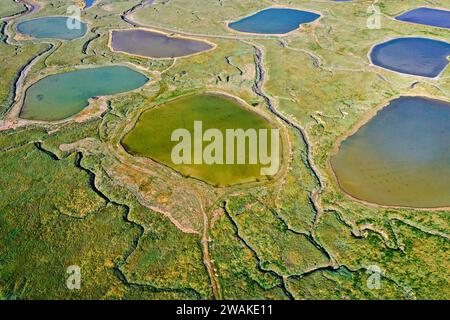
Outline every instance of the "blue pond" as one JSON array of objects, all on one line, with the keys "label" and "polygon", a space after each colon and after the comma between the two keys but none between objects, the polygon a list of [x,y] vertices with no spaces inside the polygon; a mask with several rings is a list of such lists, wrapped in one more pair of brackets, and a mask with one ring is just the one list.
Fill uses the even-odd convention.
[{"label": "blue pond", "polygon": [[17,28],[18,32],[31,37],[41,39],[50,39],[71,40],[82,37],[87,33],[87,25],[81,21],[75,20],[69,20],[72,22],[79,22],[78,27],[74,23],[75,28],[69,28],[68,23],[68,17],[58,16],[51,17],[45,17],[28,20],[18,23]]},{"label": "blue pond", "polygon": [[240,32],[260,34],[285,34],[299,28],[300,24],[305,24],[314,21],[320,17],[320,15],[312,12],[285,8],[269,8],[235,22],[229,24],[230,28]]},{"label": "blue pond", "polygon": [[397,20],[419,24],[444,28],[450,28],[450,11],[423,7],[421,8],[414,9],[396,17]]},{"label": "blue pond", "polygon": [[426,77],[433,78],[439,76],[441,72],[445,69],[449,62],[448,58],[450,55],[450,43],[431,39],[423,38],[408,37],[406,38],[398,38],[375,46],[370,55],[371,60],[373,64],[387,69],[401,73]]},{"label": "blue pond", "polygon": [[94,4],[96,0],[84,0],[85,6],[84,8],[86,9],[90,7]]}]

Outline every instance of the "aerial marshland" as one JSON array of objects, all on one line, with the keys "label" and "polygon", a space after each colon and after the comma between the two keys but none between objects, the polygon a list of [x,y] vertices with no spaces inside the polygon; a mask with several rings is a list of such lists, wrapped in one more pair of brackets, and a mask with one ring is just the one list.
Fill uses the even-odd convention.
[{"label": "aerial marshland", "polygon": [[[444,68],[437,77],[407,74],[374,65],[367,56],[371,49],[392,39],[413,37],[448,42],[448,28],[399,21],[396,16],[428,4],[423,1],[278,1],[274,7],[317,13],[322,17],[306,24],[294,23],[271,34],[238,32],[227,25],[265,10],[270,4],[260,0],[190,1],[99,0],[81,12],[80,18],[88,27],[85,35],[68,41],[60,38],[31,38],[17,31],[17,24],[37,18],[67,15],[68,5],[85,3],[47,0],[0,0],[1,29],[0,126],[0,299],[426,299],[446,299],[450,298],[448,200],[448,170],[446,166],[447,106],[450,89],[450,68]],[[238,172],[214,170],[189,166],[179,168],[167,162],[168,147],[162,144],[160,133],[168,137],[169,129],[192,124],[202,118],[211,124],[221,123],[233,128],[244,123],[283,130],[283,159],[279,174],[268,179],[251,168]],[[137,89],[96,99],[103,92],[86,90],[83,77],[70,92],[64,84],[68,102],[80,101],[77,107],[55,118],[69,117],[62,121],[37,121],[18,118],[26,90],[53,75],[109,66],[127,66],[152,80]],[[168,54],[163,58],[110,50],[110,35],[113,30],[152,30],[171,38],[195,40],[213,45],[215,49],[182,56]],[[214,105],[227,106],[217,112],[176,112],[188,108],[183,99],[214,101],[204,93],[221,92]],[[68,265],[81,266],[82,290],[68,290],[66,285]],[[34,103],[45,111],[39,100],[58,95],[42,85]],[[374,266],[381,270],[379,291],[368,286]],[[358,170],[350,171],[346,149],[360,158]],[[104,106],[102,112],[89,114],[89,107],[76,111],[87,102]],[[443,55],[425,51],[431,64],[443,60]],[[342,175],[329,163],[341,157]],[[435,0],[433,6],[447,10],[449,1]],[[122,147],[133,134],[132,151]],[[126,50],[152,47],[149,41]],[[403,163],[394,162],[404,154],[410,156]],[[409,97],[417,97],[408,106],[402,103]],[[378,121],[385,118],[388,131]],[[417,133],[408,123],[417,125]]]}]

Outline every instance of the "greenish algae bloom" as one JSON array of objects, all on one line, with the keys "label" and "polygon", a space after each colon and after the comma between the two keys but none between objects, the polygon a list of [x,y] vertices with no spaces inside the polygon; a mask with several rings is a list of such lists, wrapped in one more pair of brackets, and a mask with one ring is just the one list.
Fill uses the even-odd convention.
[{"label": "greenish algae bloom", "polygon": [[[202,121],[203,133],[210,129],[218,129],[225,138],[227,129],[266,129],[270,130],[274,128],[266,119],[243,106],[233,98],[222,95],[207,93],[182,97],[151,109],[141,115],[134,129],[126,135],[122,141],[123,145],[128,152],[134,155],[150,158],[174,169],[186,176],[193,177],[217,186],[225,186],[254,181],[268,178],[260,173],[263,166],[260,162],[251,165],[248,160],[249,143],[246,147],[246,159],[245,164],[225,164],[225,150],[222,158],[223,164],[218,163],[210,164],[174,164],[172,152],[179,141],[172,141],[172,135],[176,129],[187,129],[194,137],[194,122]],[[269,135],[268,148],[269,155],[272,151],[271,139]],[[192,154],[195,158],[194,144],[192,142]],[[207,146],[211,142],[204,142],[203,147]],[[279,163],[281,157],[276,157]]]}]

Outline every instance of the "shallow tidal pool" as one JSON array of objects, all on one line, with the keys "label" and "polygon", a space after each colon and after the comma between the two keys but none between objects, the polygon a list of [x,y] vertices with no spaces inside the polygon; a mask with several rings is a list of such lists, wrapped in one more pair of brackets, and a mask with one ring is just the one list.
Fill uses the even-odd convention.
[{"label": "shallow tidal pool", "polygon": [[87,24],[78,20],[70,20],[73,22],[68,24],[68,17],[58,16],[54,16],[50,17],[44,17],[27,20],[19,23],[17,27],[18,32],[36,39],[47,39],[70,40],[83,37],[87,31]]},{"label": "shallow tidal pool", "polygon": [[121,52],[144,57],[161,59],[162,58],[174,58],[187,56],[210,50],[215,46],[207,42],[203,41],[180,37],[172,37],[161,33],[148,30],[138,29],[134,29],[132,30],[120,30],[112,31],[111,36],[111,48],[117,52]]},{"label": "shallow tidal pool", "polygon": [[230,23],[228,26],[232,29],[240,32],[260,34],[270,34],[279,35],[286,34],[299,28],[303,24],[310,23],[318,19],[320,15],[312,12],[294,9],[284,8],[270,8],[258,12],[252,15],[235,22]]},{"label": "shallow tidal pool", "polygon": [[345,192],[358,199],[372,203],[388,206],[395,206],[425,208],[450,207],[450,103],[423,97],[402,97],[392,101],[354,134],[343,141],[336,155],[331,157],[331,164],[341,187]]},{"label": "shallow tidal pool", "polygon": [[370,54],[370,57],[373,64],[390,70],[405,74],[414,75],[431,78],[438,77],[447,66],[449,62],[448,58],[450,55],[450,43],[442,41],[425,38],[411,37],[404,37],[391,40],[374,46]]},{"label": "shallow tidal pool", "polygon": [[420,8],[417,8],[404,13],[396,17],[397,20],[407,22],[424,25],[450,29],[450,11],[438,9],[423,7]]},{"label": "shallow tidal pool", "polygon": [[21,118],[29,120],[50,121],[56,121],[68,118],[78,113],[89,105],[89,99],[94,97],[103,96],[107,96],[130,91],[138,88],[144,85],[149,79],[142,74],[127,67],[119,66],[110,66],[104,67],[92,68],[57,74],[48,76],[38,81],[26,90],[23,106],[20,115]]}]

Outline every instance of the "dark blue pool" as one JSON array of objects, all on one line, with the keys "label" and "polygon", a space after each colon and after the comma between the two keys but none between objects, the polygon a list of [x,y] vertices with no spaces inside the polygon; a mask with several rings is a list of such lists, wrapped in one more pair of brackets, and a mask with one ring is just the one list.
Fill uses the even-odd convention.
[{"label": "dark blue pool", "polygon": [[90,7],[94,4],[96,0],[84,0],[85,5],[85,9],[89,8]]},{"label": "dark blue pool", "polygon": [[370,58],[373,64],[390,70],[406,74],[414,75],[432,78],[439,76],[441,72],[445,69],[449,62],[448,58],[450,55],[450,43],[426,38],[405,37],[407,38],[398,38],[375,46],[370,54]]},{"label": "dark blue pool", "polygon": [[309,23],[318,19],[321,15],[311,12],[286,8],[269,8],[235,22],[229,24],[229,28],[242,32],[260,34],[285,34],[299,28],[301,24]]},{"label": "dark blue pool", "polygon": [[422,7],[420,8],[414,9],[396,17],[397,20],[419,24],[450,29],[450,11]]}]

